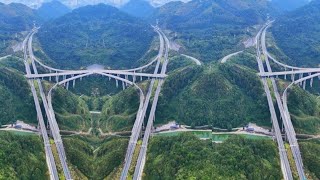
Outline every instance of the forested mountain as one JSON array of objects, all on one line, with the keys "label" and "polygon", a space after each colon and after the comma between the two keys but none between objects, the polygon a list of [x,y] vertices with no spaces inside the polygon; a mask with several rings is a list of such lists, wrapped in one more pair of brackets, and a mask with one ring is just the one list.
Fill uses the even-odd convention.
[{"label": "forested mountain", "polygon": [[150,3],[145,0],[132,0],[123,6],[119,8],[121,9],[121,10],[131,15],[138,17],[147,17],[152,14],[155,9]]},{"label": "forested mountain", "polygon": [[275,7],[276,6],[281,9],[285,11],[290,11],[303,6],[309,3],[312,0],[272,0],[272,5],[273,3]]},{"label": "forested mountain", "polygon": [[60,2],[56,0],[54,0],[52,1],[47,3],[43,3],[40,8],[37,9],[37,14],[44,20],[49,20],[57,18],[66,14],[71,11],[69,8]]},{"label": "forested mountain", "polygon": [[30,179],[45,180],[49,178],[47,173],[48,169],[47,168],[45,156],[44,149],[41,137],[33,134],[17,135],[13,133],[5,132],[1,131],[0,134],[0,179]]},{"label": "forested mountain", "polygon": [[33,22],[38,19],[37,18],[37,17],[34,10],[22,4],[13,3],[8,5],[1,3],[0,4],[0,27],[1,36],[3,33],[7,33],[18,32],[23,31],[33,26]]},{"label": "forested mountain", "polygon": [[150,19],[154,24],[157,18],[161,26],[164,28],[177,32],[173,39],[180,43],[185,50],[192,53],[203,61],[207,62],[220,59],[225,55],[242,48],[242,42],[246,38],[248,38],[248,28],[265,21],[269,14],[277,14],[277,11],[273,7],[269,1],[265,0],[194,0],[187,3],[177,2],[171,2],[157,9]]},{"label": "forested mountain", "polygon": [[240,138],[231,139],[221,144],[216,144],[209,141],[200,140],[192,135],[181,135],[176,137],[153,137],[149,145],[145,169],[145,179],[157,179],[157,177],[161,177],[164,179],[187,179],[191,177],[195,179],[239,179],[243,180],[250,179],[281,179],[281,169],[276,144],[270,140],[251,140]]},{"label": "forested mountain", "polygon": [[107,65],[114,68],[130,67],[146,53],[155,34],[150,25],[126,14],[113,7],[101,4],[94,6],[88,6],[77,9],[66,15],[51,22],[44,25],[40,30],[38,36],[43,49],[60,67],[67,68],[77,68],[90,65],[95,63]]},{"label": "forested mountain", "polygon": [[0,109],[0,125],[8,124],[13,123],[17,120],[22,120],[29,123],[37,124],[37,121],[35,109],[29,86],[23,74],[24,67],[21,59],[12,57],[8,57],[0,60],[0,100],[1,104]]},{"label": "forested mountain", "polygon": [[[156,123],[163,123],[172,120],[178,121],[179,123],[195,126],[213,125],[211,126],[227,129],[242,126],[249,122],[255,122],[262,125],[269,125],[268,117],[269,119],[267,103],[265,105],[266,98],[263,94],[262,86],[257,76],[255,76],[255,70],[245,66],[237,64],[221,64],[217,65],[210,65],[210,67],[204,68],[194,66],[182,67],[172,72],[166,80],[159,101],[157,112],[157,119]],[[254,63],[255,59],[250,55],[246,55],[238,60],[249,63]]]},{"label": "forested mountain", "polygon": [[320,1],[316,0],[309,4],[282,17],[277,20],[272,28],[272,33],[275,39],[277,44],[280,48],[296,65],[303,66],[309,66],[313,67],[320,64],[320,50],[319,46],[320,38],[320,23],[319,19],[320,15]]}]

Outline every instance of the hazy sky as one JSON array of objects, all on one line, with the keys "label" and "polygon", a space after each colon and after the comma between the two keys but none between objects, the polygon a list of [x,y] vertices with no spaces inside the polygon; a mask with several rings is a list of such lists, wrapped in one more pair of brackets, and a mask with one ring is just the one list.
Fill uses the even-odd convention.
[{"label": "hazy sky", "polygon": [[[58,0],[68,6],[73,8],[78,6],[82,6],[90,4],[94,4],[103,3],[109,4],[117,6],[120,6],[126,3],[131,0]],[[52,0],[0,0],[0,2],[2,2],[8,4],[14,2],[22,3],[34,8],[35,8],[39,7],[41,3],[45,2],[49,2]],[[156,6],[158,6],[162,5],[171,1],[180,1],[187,2],[192,0],[145,0],[148,1],[153,5]]]}]

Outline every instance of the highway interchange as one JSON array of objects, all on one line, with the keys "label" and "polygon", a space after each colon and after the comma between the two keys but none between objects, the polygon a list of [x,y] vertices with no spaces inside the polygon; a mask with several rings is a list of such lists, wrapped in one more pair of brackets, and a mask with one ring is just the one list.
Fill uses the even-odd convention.
[{"label": "highway interchange", "polygon": [[[158,100],[162,86],[166,77],[167,66],[169,61],[168,57],[170,48],[170,44],[169,40],[159,27],[153,26],[154,29],[159,35],[160,46],[158,55],[151,61],[147,64],[138,68],[123,70],[63,70],[50,67],[40,62],[33,54],[32,46],[33,36],[39,29],[35,28],[29,33],[23,42],[24,60],[26,75],[33,96],[41,132],[45,148],[46,159],[50,175],[50,179],[59,179],[55,160],[52,151],[48,135],[46,129],[44,118],[35,85],[39,86],[39,92],[49,125],[54,142],[56,146],[65,179],[72,179],[67,160],[62,140],[52,104],[52,91],[59,85],[65,85],[68,89],[69,82],[77,80],[90,75],[96,74],[115,79],[118,87],[118,81],[121,81],[124,88],[130,85],[135,87],[140,96],[140,103],[135,122],[133,126],[120,179],[123,180],[127,179],[129,170],[133,163],[133,156],[134,152],[137,148],[137,142],[140,137],[144,122],[146,117],[147,123],[135,168],[133,179],[141,179],[145,163],[148,144],[152,131]],[[320,76],[320,68],[301,68],[287,65],[278,61],[269,54],[266,47],[266,32],[273,22],[269,22],[261,28],[256,37],[257,60],[261,78],[267,97],[274,133],[278,146],[280,156],[281,168],[283,173],[284,179],[289,180],[293,179],[292,170],[289,163],[287,151],[284,144],[275,107],[267,81],[270,78],[277,105],[285,130],[285,131],[300,179],[306,180],[301,155],[287,105],[287,91],[295,84],[306,83],[307,79],[312,79]],[[292,83],[284,92],[281,97],[278,89],[275,77],[282,76],[286,77],[287,75],[291,75]],[[142,90],[135,82],[137,77],[144,77],[151,78],[146,95]],[[46,96],[40,80],[48,77],[49,79],[56,78],[56,84],[52,87]],[[269,60],[270,59],[278,65],[285,69],[285,71],[279,72],[273,72]],[[142,73],[143,70],[154,64],[156,63],[153,74]],[[43,74],[39,74],[37,68],[36,63],[50,72]],[[155,84],[156,88],[148,117],[147,112]],[[299,75],[299,79],[295,80],[295,75]],[[154,82],[158,80],[157,84]]]}]

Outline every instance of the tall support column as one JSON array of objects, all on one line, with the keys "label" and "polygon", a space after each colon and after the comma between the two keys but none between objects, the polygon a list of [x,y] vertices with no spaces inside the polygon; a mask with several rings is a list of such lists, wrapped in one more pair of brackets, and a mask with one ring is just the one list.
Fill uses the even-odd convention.
[{"label": "tall support column", "polygon": [[310,83],[310,87],[313,87],[313,78],[311,78]]},{"label": "tall support column", "polygon": [[[287,79],[287,75],[285,73],[284,77],[285,81]],[[287,68],[285,66],[285,71],[287,71]]]},{"label": "tall support column", "polygon": [[75,80],[73,80],[73,88],[75,88]]},{"label": "tall support column", "polygon": [[66,84],[66,88],[68,91],[69,87],[69,80]]},{"label": "tall support column", "polygon": [[295,75],[293,74],[291,74],[291,79],[293,83],[295,80]]},{"label": "tall support column", "polygon": [[[63,75],[63,80],[66,80],[66,75]],[[66,83],[64,83],[64,86],[66,86]]]},{"label": "tall support column", "polygon": [[108,77],[110,82],[111,78],[111,77]]},{"label": "tall support column", "polygon": [[140,81],[142,81],[142,76],[140,76]]},{"label": "tall support column", "polygon": [[[128,80],[128,75],[125,75],[125,79]],[[125,82],[126,86],[128,86],[127,82],[126,84]]]},{"label": "tall support column", "polygon": [[[303,74],[299,74],[299,79],[303,78]],[[300,85],[303,85],[303,82],[300,82]]]},{"label": "tall support column", "polygon": [[[53,80],[51,78],[51,76],[49,76],[49,81]],[[50,69],[50,71],[50,75],[52,72]]]},{"label": "tall support column", "polygon": [[122,85],[124,91],[125,89],[125,84],[122,80]]},{"label": "tall support column", "polygon": [[80,81],[82,81],[82,77],[80,77]]},{"label": "tall support column", "polygon": [[305,91],[306,87],[306,81],[307,80],[303,81],[303,88]]},{"label": "tall support column", "polygon": [[117,89],[119,85],[118,83],[118,80],[116,78],[116,85]]},{"label": "tall support column", "polygon": [[136,80],[136,76],[134,75],[133,75],[133,82],[134,84]]},{"label": "tall support column", "polygon": [[57,84],[59,81],[59,76],[57,74],[56,79]]}]

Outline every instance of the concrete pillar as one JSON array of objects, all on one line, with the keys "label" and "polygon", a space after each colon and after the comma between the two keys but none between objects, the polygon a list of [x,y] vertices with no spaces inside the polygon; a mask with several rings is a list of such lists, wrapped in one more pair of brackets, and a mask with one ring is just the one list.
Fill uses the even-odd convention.
[{"label": "concrete pillar", "polygon": [[82,81],[82,77],[80,77],[80,81]]},{"label": "concrete pillar", "polygon": [[133,82],[134,84],[136,80],[136,76],[134,75],[133,75]]},{"label": "concrete pillar", "polygon": [[111,78],[111,77],[108,77],[110,82]]},{"label": "concrete pillar", "polygon": [[57,74],[56,79],[57,84],[59,81],[59,76]]},{"label": "concrete pillar", "polygon": [[140,81],[142,81],[142,76],[140,76]]},{"label": "concrete pillar", "polygon": [[75,80],[73,80],[73,88],[75,88]]},{"label": "concrete pillar", "polygon": [[66,84],[66,88],[68,91],[69,85],[69,80]]},{"label": "concrete pillar", "polygon": [[291,74],[291,79],[293,83],[295,80],[295,75],[293,74]]},{"label": "concrete pillar", "polygon": [[119,85],[118,83],[118,80],[116,78],[116,85],[117,89]]},{"label": "concrete pillar", "polygon": [[303,88],[305,91],[306,87],[306,81],[307,80],[303,81]]},{"label": "concrete pillar", "polygon": [[[287,75],[285,73],[284,77],[285,81],[287,79]],[[285,66],[285,71],[287,71],[287,68]]]},{"label": "concrete pillar", "polygon": [[311,78],[310,83],[310,87],[313,87],[313,78]]},{"label": "concrete pillar", "polygon": [[122,80],[122,85],[124,91],[125,89],[125,84]]},{"label": "concrete pillar", "polygon": [[[303,74],[299,74],[299,79],[303,78]],[[303,82],[300,82],[300,85],[303,85]]]}]

